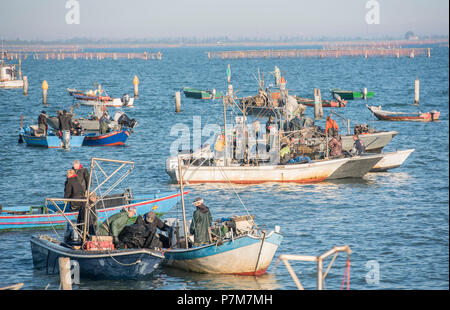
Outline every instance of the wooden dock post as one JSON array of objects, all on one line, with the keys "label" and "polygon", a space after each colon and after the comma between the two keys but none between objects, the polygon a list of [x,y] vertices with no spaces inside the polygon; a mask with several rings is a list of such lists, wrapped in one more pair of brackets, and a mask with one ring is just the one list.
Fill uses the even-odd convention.
[{"label": "wooden dock post", "polygon": [[314,116],[316,120],[319,119],[320,119],[320,114],[319,99],[318,92],[316,88],[315,87],[313,91],[314,105]]},{"label": "wooden dock post", "polygon": [[19,80],[23,79],[22,78],[21,63],[21,57],[20,56],[18,60],[19,70],[18,69]]},{"label": "wooden dock post", "polygon": [[322,118],[323,116],[323,111],[322,100],[320,87],[318,90],[317,88],[317,92],[319,103],[319,117]]},{"label": "wooden dock post", "polygon": [[414,83],[414,103],[415,105],[419,105],[419,80],[417,77]]},{"label": "wooden dock post", "polygon": [[72,282],[70,268],[71,270],[70,263],[70,258],[68,257],[59,257],[58,260],[59,265],[60,277],[61,286],[62,290],[72,290]]},{"label": "wooden dock post", "polygon": [[176,92],[175,95],[175,101],[176,111],[177,113],[181,112],[181,94],[180,92]]},{"label": "wooden dock post", "polygon": [[47,103],[47,96],[48,84],[46,80],[45,79],[42,83],[42,92],[43,104],[46,105]]},{"label": "wooden dock post", "polygon": [[138,92],[139,80],[137,76],[135,75],[133,80],[134,90],[134,97],[138,97]]},{"label": "wooden dock post", "polygon": [[26,95],[27,95],[28,85],[28,81],[27,76],[24,76],[23,79],[23,94]]}]

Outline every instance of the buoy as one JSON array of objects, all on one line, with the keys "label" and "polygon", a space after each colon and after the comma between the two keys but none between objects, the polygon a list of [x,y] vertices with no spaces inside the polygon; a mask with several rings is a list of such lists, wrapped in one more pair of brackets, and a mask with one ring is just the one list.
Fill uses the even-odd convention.
[{"label": "buoy", "polygon": [[133,80],[134,90],[134,97],[138,97],[138,90],[139,80],[137,76],[135,75]]},{"label": "buoy", "polygon": [[48,84],[46,80],[45,79],[42,83],[42,90],[43,100],[43,104],[47,104],[47,96]]}]

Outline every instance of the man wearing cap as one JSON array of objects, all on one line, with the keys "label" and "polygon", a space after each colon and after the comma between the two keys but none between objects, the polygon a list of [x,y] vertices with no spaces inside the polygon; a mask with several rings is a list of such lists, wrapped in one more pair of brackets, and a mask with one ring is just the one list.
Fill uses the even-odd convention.
[{"label": "man wearing cap", "polygon": [[47,120],[47,116],[46,111],[43,110],[39,116],[38,117],[38,126],[43,132],[45,137],[47,134],[48,127]]},{"label": "man wearing cap", "polygon": [[82,186],[83,190],[86,191],[88,186],[89,180],[90,175],[87,169],[82,166],[79,160],[74,160],[72,164],[73,169],[74,169],[76,174],[79,181]]},{"label": "man wearing cap", "polygon": [[97,235],[102,236],[113,236],[114,244],[117,246],[119,243],[119,239],[118,237],[120,233],[124,228],[127,224],[129,219],[136,215],[137,212],[135,207],[131,207],[127,208],[123,208],[120,212],[113,215],[104,221],[101,225],[98,230]]},{"label": "man wearing cap", "polygon": [[211,242],[209,231],[209,227],[211,226],[212,222],[212,217],[208,207],[203,204],[203,199],[199,197],[194,200],[193,204],[196,206],[196,211],[194,211],[192,221],[190,227],[190,233],[194,235],[194,245],[198,245],[207,244]]}]

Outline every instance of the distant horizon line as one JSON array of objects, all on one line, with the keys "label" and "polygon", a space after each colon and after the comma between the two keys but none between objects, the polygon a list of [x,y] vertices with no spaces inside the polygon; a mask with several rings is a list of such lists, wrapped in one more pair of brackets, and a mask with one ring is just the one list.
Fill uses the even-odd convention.
[{"label": "distant horizon line", "polygon": [[224,44],[229,43],[248,43],[253,42],[258,43],[290,43],[313,42],[332,42],[353,41],[416,41],[438,39],[449,39],[449,35],[416,35],[418,38],[414,40],[409,40],[401,36],[394,36],[384,35],[367,37],[359,36],[338,37],[328,36],[285,36],[277,38],[269,37],[265,38],[253,37],[245,37],[231,38],[227,36],[194,37],[183,36],[171,37],[147,38],[122,38],[118,39],[106,38],[97,38],[75,37],[64,39],[20,39],[22,38],[10,39],[0,38],[3,44],[37,44],[42,43],[47,44],[76,43],[74,44],[113,43],[168,43],[175,44],[192,43],[196,44],[209,43],[217,44],[218,43]]}]

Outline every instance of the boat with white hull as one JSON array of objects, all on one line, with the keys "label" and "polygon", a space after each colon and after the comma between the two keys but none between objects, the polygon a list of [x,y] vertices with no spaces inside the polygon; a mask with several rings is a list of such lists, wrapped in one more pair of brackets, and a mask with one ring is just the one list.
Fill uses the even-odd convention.
[{"label": "boat with white hull", "polygon": [[[183,182],[188,184],[205,183],[221,183],[254,184],[269,182],[287,182],[300,183],[319,182],[325,180],[330,176],[340,167],[350,160],[347,158],[338,159],[319,161],[309,163],[290,165],[271,165],[249,166],[242,166],[238,165],[232,166],[188,166],[182,164],[181,168],[183,176]],[[166,171],[170,177],[173,183],[179,183],[180,179],[177,165],[176,158],[172,157],[167,160],[166,165]]]},{"label": "boat with white hull", "polygon": [[[15,65],[11,65],[6,64],[5,65],[3,61],[1,61],[0,66],[0,88],[8,89],[11,88],[23,88],[24,86],[24,82],[22,79],[18,78],[19,75]],[[20,66],[19,64],[19,68],[20,70]]]},{"label": "boat with white hull", "polygon": [[371,170],[371,172],[381,172],[400,167],[406,160],[409,156],[416,149],[406,149],[408,150],[395,151],[397,152],[382,153],[383,157]]},{"label": "boat with white hull", "polygon": [[271,262],[282,240],[282,235],[278,232],[272,231],[266,236],[258,236],[250,234],[226,240],[219,246],[212,244],[186,249],[174,249],[166,251],[163,265],[174,267],[192,272],[216,274],[258,275],[265,273]]}]

